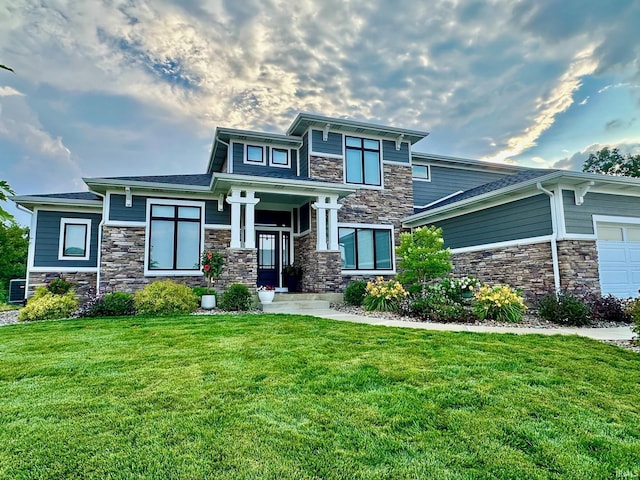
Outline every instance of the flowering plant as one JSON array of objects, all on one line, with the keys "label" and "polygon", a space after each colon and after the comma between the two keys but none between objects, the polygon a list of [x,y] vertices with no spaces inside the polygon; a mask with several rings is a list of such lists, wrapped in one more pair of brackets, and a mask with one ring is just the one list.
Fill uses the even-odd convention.
[{"label": "flowering plant", "polygon": [[258,292],[263,291],[274,291],[275,289],[275,287],[271,285],[264,285],[262,286],[258,286],[257,289]]},{"label": "flowering plant", "polygon": [[459,303],[463,297],[469,296],[480,286],[481,282],[474,277],[467,276],[459,278],[445,278],[438,284],[442,289],[446,296]]},{"label": "flowering plant", "polygon": [[400,300],[407,296],[408,292],[404,289],[401,283],[395,280],[386,281],[380,276],[373,282],[368,282],[365,291],[365,296],[363,300],[363,305],[367,311],[394,311],[398,309]]},{"label": "flowering plant", "polygon": [[488,318],[503,322],[517,323],[521,320],[527,308],[522,297],[519,292],[506,285],[498,285],[491,287],[488,285],[482,285],[475,293],[476,304],[473,311],[476,316],[482,320]]},{"label": "flowering plant", "polygon": [[207,281],[209,288],[212,286],[214,280],[218,279],[221,274],[224,261],[224,257],[218,252],[213,252],[209,250],[205,250],[201,255],[200,262],[202,271]]}]

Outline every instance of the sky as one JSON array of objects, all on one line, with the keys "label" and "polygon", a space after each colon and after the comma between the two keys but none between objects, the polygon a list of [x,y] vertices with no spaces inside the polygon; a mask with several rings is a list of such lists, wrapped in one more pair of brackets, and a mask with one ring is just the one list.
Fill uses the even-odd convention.
[{"label": "sky", "polygon": [[[413,147],[416,151],[532,166],[579,170],[589,154],[605,146],[617,147],[624,153],[640,153],[640,0],[490,0],[486,1],[280,0],[104,0],[5,0],[0,7],[0,63],[12,67],[16,74],[0,69],[0,180],[7,180],[18,195],[87,190],[81,177],[204,173],[216,126],[284,133],[299,111],[426,131],[431,134]],[[26,225],[30,218],[11,203],[2,205]]]}]

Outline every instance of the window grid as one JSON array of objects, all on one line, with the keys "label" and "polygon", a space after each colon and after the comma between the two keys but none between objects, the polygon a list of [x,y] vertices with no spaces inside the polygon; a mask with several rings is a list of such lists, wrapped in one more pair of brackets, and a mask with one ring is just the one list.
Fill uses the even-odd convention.
[{"label": "window grid", "polygon": [[[346,175],[347,179],[347,183],[371,185],[376,186],[381,186],[380,148],[380,144],[379,140],[374,140],[345,136],[345,156],[346,168],[348,171],[348,160],[350,151],[359,153],[360,159],[360,166],[362,174],[362,178],[361,181],[356,182],[348,180],[348,174]],[[367,153],[373,153],[377,155],[377,178],[375,182],[367,182],[367,174],[366,161]]]},{"label": "window grid", "polygon": [[[388,229],[360,228],[348,227],[339,227],[339,239],[340,237],[340,231],[345,230],[353,230],[354,234],[354,267],[352,268],[342,266],[342,270],[393,270],[393,254],[391,240],[392,231]],[[369,231],[373,232],[372,239],[373,268],[360,268],[359,241],[358,236],[361,231]],[[378,243],[376,232],[388,232],[388,239],[390,250],[389,254],[390,256],[390,264],[389,268],[379,268],[378,265],[380,260],[378,257],[377,241]]]},{"label": "window grid", "polygon": [[[153,237],[153,225],[154,221],[173,222],[173,251],[172,268],[154,268],[152,261],[152,251],[149,247],[148,260],[149,270],[199,270],[200,266],[196,265],[192,268],[177,268],[179,248],[178,249],[179,224],[185,222],[201,224],[201,207],[190,207],[167,205],[151,205],[149,243]],[[197,218],[190,217],[186,215],[180,216],[180,209],[196,209],[199,211]],[[165,215],[154,215],[154,210],[165,209],[173,209],[173,213],[171,216]],[[198,243],[198,255],[201,250],[201,241],[199,238]]]}]

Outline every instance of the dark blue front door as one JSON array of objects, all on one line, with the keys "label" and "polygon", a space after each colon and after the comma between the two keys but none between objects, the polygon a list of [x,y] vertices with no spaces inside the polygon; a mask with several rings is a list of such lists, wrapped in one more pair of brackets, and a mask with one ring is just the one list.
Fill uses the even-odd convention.
[{"label": "dark blue front door", "polygon": [[258,286],[265,286],[269,285],[274,287],[278,287],[280,274],[279,269],[280,261],[279,254],[280,250],[279,245],[279,232],[275,231],[261,231],[256,231],[258,252],[258,258],[257,281]]}]

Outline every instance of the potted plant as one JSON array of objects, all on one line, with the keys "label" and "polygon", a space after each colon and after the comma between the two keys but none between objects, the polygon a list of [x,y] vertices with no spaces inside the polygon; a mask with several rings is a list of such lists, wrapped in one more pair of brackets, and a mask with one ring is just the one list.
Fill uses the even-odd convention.
[{"label": "potted plant", "polygon": [[207,288],[213,292],[203,294],[201,300],[201,307],[204,309],[213,309],[216,305],[216,300],[215,291],[213,291],[213,283],[220,277],[224,263],[224,259],[221,253],[208,250],[205,250],[201,255],[201,268],[207,282]]},{"label": "potted plant", "polygon": [[257,289],[259,299],[262,304],[267,304],[272,303],[275,296],[275,287],[270,285],[260,286]]},{"label": "potted plant", "polygon": [[285,283],[287,286],[289,292],[294,292],[298,291],[300,281],[302,277],[303,271],[301,267],[295,263],[285,266],[283,269],[283,274],[285,278]]}]

